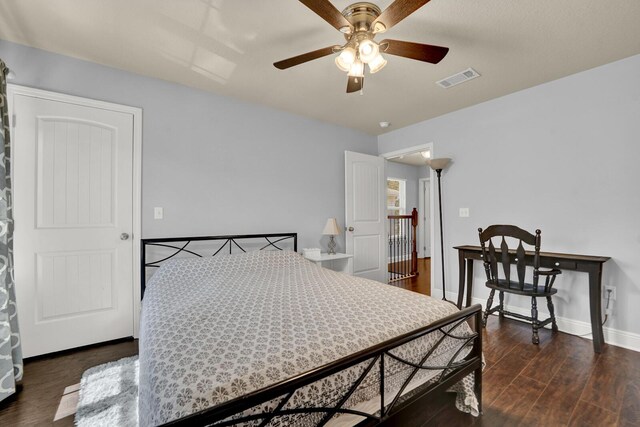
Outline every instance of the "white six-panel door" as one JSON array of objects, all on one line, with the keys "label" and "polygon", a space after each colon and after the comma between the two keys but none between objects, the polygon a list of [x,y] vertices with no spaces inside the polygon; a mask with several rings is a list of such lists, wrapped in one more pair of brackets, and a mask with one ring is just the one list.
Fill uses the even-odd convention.
[{"label": "white six-panel door", "polygon": [[133,243],[133,114],[15,93],[12,99],[14,119],[14,204],[15,232],[14,245],[16,294],[23,350],[26,357],[47,353],[133,335],[134,330]]},{"label": "white six-panel door", "polygon": [[353,274],[386,283],[388,272],[386,249],[387,245],[385,228],[386,224],[386,214],[384,158],[365,154],[345,151],[345,200],[346,249],[348,253],[353,255]]}]

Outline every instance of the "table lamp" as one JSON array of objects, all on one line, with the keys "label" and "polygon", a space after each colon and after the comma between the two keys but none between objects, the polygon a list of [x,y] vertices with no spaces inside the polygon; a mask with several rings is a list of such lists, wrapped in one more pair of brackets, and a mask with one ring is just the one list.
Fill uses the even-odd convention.
[{"label": "table lamp", "polygon": [[329,218],[327,221],[322,234],[330,236],[330,239],[328,245],[328,254],[332,255],[336,254],[335,253],[336,244],[334,236],[340,235],[340,230],[339,230],[336,218]]}]

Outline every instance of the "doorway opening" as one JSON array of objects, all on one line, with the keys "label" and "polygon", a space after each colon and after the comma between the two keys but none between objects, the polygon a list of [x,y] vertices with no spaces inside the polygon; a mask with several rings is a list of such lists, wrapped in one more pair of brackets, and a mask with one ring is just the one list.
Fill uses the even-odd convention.
[{"label": "doorway opening", "polygon": [[431,249],[433,245],[432,238],[434,230],[433,215],[433,194],[431,170],[426,163],[427,159],[433,157],[433,143],[428,143],[391,152],[380,154],[385,160],[385,171],[387,182],[387,196],[384,201],[387,212],[388,268],[389,274],[388,283],[431,296],[432,273],[431,268]]}]

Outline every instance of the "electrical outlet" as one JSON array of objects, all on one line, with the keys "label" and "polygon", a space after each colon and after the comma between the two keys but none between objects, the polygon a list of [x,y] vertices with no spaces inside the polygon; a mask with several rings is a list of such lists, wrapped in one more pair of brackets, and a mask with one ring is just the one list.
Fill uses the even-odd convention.
[{"label": "electrical outlet", "polygon": [[[611,302],[616,300],[616,287],[611,285],[605,285],[603,291],[603,298],[605,301],[610,298]],[[610,296],[609,298],[609,290],[611,291]]]},{"label": "electrical outlet", "polygon": [[161,207],[154,207],[154,219],[159,220],[159,219],[163,219],[163,208]]},{"label": "electrical outlet", "polygon": [[469,208],[459,208],[459,217],[469,217]]}]

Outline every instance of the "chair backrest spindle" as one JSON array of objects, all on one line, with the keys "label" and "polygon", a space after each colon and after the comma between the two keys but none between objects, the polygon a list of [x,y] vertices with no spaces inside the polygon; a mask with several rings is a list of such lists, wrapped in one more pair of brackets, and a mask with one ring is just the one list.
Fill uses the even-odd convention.
[{"label": "chair backrest spindle", "polygon": [[[526,255],[525,244],[534,248],[533,276],[534,287],[538,286],[540,259],[539,255],[541,239],[541,232],[537,229],[534,235],[516,226],[510,225],[492,225],[486,229],[478,228],[487,280],[497,285],[523,290],[525,286],[526,270]],[[515,250],[510,250],[506,237],[518,239],[518,244]],[[516,265],[517,281],[512,281],[511,272],[511,265],[514,261]],[[501,238],[499,251],[494,247],[493,237]],[[499,278],[498,269],[498,257],[504,274],[504,280]]]},{"label": "chair backrest spindle", "polygon": [[534,288],[538,286],[539,279],[539,275],[540,259],[539,254],[541,242],[541,232],[538,228],[535,233],[536,233],[535,240],[535,244],[534,267],[534,277],[533,282]]},{"label": "chair backrest spindle", "polygon": [[519,283],[524,284],[526,273],[526,269],[525,250],[522,244],[522,240],[520,239],[518,247],[516,251],[517,267]]},{"label": "chair backrest spindle", "polygon": [[507,244],[504,236],[503,235],[500,247],[501,251],[501,258],[505,279],[508,283],[510,280],[510,274],[511,266],[509,254],[509,248]]}]

